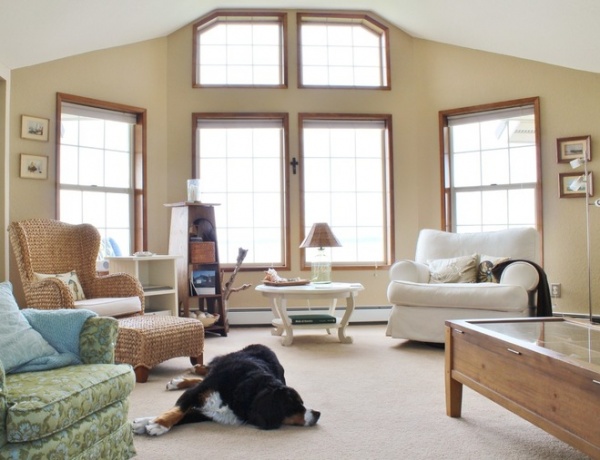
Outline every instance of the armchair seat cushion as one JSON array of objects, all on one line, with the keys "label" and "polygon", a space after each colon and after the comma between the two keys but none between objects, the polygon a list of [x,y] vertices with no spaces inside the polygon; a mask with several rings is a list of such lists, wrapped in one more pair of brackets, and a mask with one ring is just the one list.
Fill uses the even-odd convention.
[{"label": "armchair seat cushion", "polygon": [[106,316],[115,317],[142,313],[142,305],[139,297],[136,296],[132,297],[114,297],[92,298],[73,302],[76,309],[85,309],[90,310],[96,313],[100,316]]},{"label": "armchair seat cushion", "polygon": [[388,287],[388,298],[392,304],[413,307],[460,308],[509,312],[511,311],[520,312],[528,308],[528,293],[521,285],[509,285],[493,283],[446,283],[442,284],[436,283],[431,284],[397,280],[392,280]]},{"label": "armchair seat cushion", "polygon": [[97,412],[120,401],[126,401],[134,386],[131,369],[129,365],[89,364],[33,373],[9,374],[6,379],[10,391],[7,395],[6,436],[9,443],[29,442],[44,438],[63,430]]}]

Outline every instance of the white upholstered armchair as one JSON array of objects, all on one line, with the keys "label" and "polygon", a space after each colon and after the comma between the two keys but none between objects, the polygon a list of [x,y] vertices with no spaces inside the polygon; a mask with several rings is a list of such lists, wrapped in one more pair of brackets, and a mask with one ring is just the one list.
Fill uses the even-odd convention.
[{"label": "white upholstered armchair", "polygon": [[[387,295],[392,307],[387,329],[387,336],[426,342],[444,343],[444,324],[447,319],[507,318],[514,317],[537,316],[548,311],[548,305],[538,312],[540,298],[546,301],[547,281],[540,267],[538,232],[533,228],[519,228],[498,231],[477,233],[453,233],[427,229],[421,230],[417,243],[415,261],[403,260],[396,263],[390,268],[390,280]],[[497,274],[498,270],[492,270],[495,265],[502,270],[497,279],[492,279],[492,273]],[[544,284],[541,297],[538,287],[541,279]]]}]

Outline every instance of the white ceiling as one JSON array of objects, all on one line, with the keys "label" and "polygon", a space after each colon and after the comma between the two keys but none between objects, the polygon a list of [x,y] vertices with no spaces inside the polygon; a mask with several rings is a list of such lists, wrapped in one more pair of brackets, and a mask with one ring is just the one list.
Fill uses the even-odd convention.
[{"label": "white ceiling", "polygon": [[213,10],[220,8],[249,8],[296,9],[308,10],[322,8],[325,4],[328,9],[352,9],[372,11],[414,37],[533,60],[576,69],[600,73],[600,0],[327,0],[226,0],[0,0],[0,66],[15,69],[86,52],[128,44],[168,35]]}]

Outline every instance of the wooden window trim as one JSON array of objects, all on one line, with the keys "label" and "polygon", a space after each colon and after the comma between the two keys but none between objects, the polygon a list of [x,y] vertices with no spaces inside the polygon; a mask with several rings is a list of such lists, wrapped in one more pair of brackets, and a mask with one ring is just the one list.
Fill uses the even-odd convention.
[{"label": "wooden window trim", "polygon": [[[282,170],[283,176],[283,200],[285,208],[283,215],[283,223],[284,230],[282,233],[284,240],[282,244],[283,254],[283,260],[281,265],[274,265],[277,269],[284,270],[291,270],[290,219],[290,198],[289,194],[290,184],[289,169],[286,165],[290,165],[289,138],[289,114],[284,112],[249,112],[245,113],[227,112],[196,112],[192,114],[192,178],[200,178],[199,165],[197,159],[199,155],[198,149],[197,128],[198,120],[205,119],[238,120],[253,120],[251,119],[263,120],[267,119],[280,120],[284,131],[283,156],[282,160],[283,164]],[[274,266],[268,266],[252,265],[247,264],[243,266],[242,271],[264,271]],[[226,271],[231,271],[235,265],[221,263],[221,267]]]},{"label": "wooden window trim", "polygon": [[147,179],[146,157],[147,133],[146,109],[142,108],[63,93],[57,93],[56,104],[56,125],[55,129],[56,169],[55,193],[56,199],[55,217],[59,219],[60,199],[60,150],[62,103],[69,103],[129,113],[136,115],[136,123],[134,127],[134,153],[133,166],[134,212],[133,245],[134,251],[148,250],[147,219],[147,191],[145,186]]},{"label": "wooden window trim", "polygon": [[[385,253],[386,263],[378,266],[378,268],[387,268],[393,263],[395,251],[394,182],[393,181],[393,146],[392,115],[388,114],[308,113],[298,113],[298,128],[300,164],[299,171],[300,193],[299,228],[300,242],[305,238],[304,230],[306,225],[304,217],[304,194],[303,185],[304,181],[303,154],[304,150],[303,139],[303,128],[305,120],[345,120],[368,121],[373,120],[384,121],[388,132],[388,143],[385,161],[387,166],[386,171],[386,183],[388,188],[385,192],[386,196],[386,212],[387,226],[384,230],[384,239],[386,243],[386,249]],[[348,265],[335,263],[331,266],[337,270],[363,270],[373,268],[373,264],[356,264]],[[305,252],[303,252],[300,261],[300,270],[310,270],[311,266],[306,260]]]},{"label": "wooden window trim", "polygon": [[[391,90],[391,61],[389,37],[389,28],[369,15],[361,13],[323,13],[301,12],[296,14],[297,44],[297,74],[298,88],[303,89],[326,89],[377,90],[386,91]],[[302,54],[301,49],[302,45],[301,34],[301,28],[305,18],[316,18],[337,20],[342,23],[351,24],[351,20],[361,21],[364,24],[369,24],[373,26],[368,28],[384,35],[385,44],[384,57],[386,61],[385,75],[386,79],[386,85],[380,86],[362,86],[322,85],[304,85],[302,79]],[[325,21],[315,21],[319,23]]]},{"label": "wooden window trim", "polygon": [[440,179],[441,201],[441,228],[446,231],[452,231],[452,200],[450,176],[450,149],[448,135],[448,121],[452,116],[463,115],[496,110],[505,109],[527,105],[533,106],[535,118],[536,135],[536,154],[538,158],[537,165],[536,198],[537,207],[536,212],[536,228],[540,236],[540,253],[543,258],[543,206],[541,137],[540,102],[540,97],[532,97],[493,103],[440,111],[439,116]]},{"label": "wooden window trim", "polygon": [[[287,25],[287,13],[272,11],[252,10],[254,11],[233,11],[217,10],[200,19],[200,20],[193,24],[193,29],[192,38],[193,42],[192,71],[192,88],[241,88],[264,89],[286,89],[288,86],[288,71],[287,58],[288,54]],[[282,61],[282,84],[276,85],[254,85],[202,84],[198,82],[198,42],[197,37],[199,30],[212,23],[216,23],[220,22],[221,18],[234,18],[245,18],[268,17],[277,18],[282,28],[282,41],[281,45]]]}]

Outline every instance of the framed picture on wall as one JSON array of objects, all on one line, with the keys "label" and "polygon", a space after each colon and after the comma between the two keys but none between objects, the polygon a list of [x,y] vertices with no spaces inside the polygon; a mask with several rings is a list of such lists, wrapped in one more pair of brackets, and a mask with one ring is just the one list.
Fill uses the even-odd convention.
[{"label": "framed picture on wall", "polygon": [[[559,173],[559,198],[572,198],[585,197],[586,183],[583,179],[583,174],[579,172],[571,172],[567,173]],[[593,196],[593,177],[591,172],[588,172],[588,177],[587,182],[589,185],[588,192],[588,196]]]},{"label": "framed picture on wall", "polygon": [[557,159],[558,163],[568,163],[573,160],[579,158],[583,158],[584,154],[588,162],[591,161],[591,135],[582,136],[563,138],[557,139]]},{"label": "framed picture on wall", "polygon": [[20,178],[39,179],[47,179],[48,175],[48,156],[38,155],[20,154]]},{"label": "framed picture on wall", "polygon": [[40,118],[24,115],[22,115],[21,137],[24,139],[28,139],[42,141],[48,141],[49,120],[44,118]]}]

